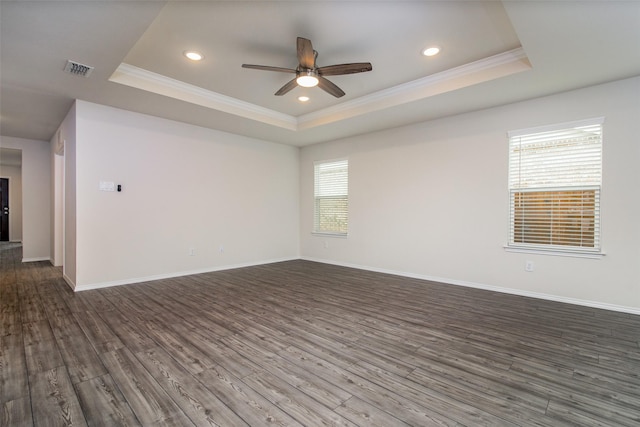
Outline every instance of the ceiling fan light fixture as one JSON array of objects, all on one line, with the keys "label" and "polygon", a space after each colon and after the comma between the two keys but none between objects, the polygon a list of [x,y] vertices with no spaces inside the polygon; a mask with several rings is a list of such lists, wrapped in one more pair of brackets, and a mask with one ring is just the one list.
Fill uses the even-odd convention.
[{"label": "ceiling fan light fixture", "polygon": [[311,99],[307,96],[299,96],[298,99],[301,102],[307,102]]},{"label": "ceiling fan light fixture", "polygon": [[317,74],[314,70],[306,70],[306,71],[299,73],[296,79],[297,85],[304,87],[314,87],[318,85],[319,81]]}]

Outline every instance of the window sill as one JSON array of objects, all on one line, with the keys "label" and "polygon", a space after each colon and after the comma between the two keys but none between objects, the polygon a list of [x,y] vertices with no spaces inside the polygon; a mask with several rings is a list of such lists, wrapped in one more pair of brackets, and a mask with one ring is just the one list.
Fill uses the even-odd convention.
[{"label": "window sill", "polygon": [[320,232],[314,231],[310,233],[315,236],[329,237],[340,238],[347,238],[349,234],[345,233],[327,232]]},{"label": "window sill", "polygon": [[604,252],[588,252],[558,249],[554,248],[545,249],[545,248],[522,247],[518,247],[505,245],[504,248],[506,252],[521,253],[545,255],[571,257],[593,259],[600,259],[606,255]]}]

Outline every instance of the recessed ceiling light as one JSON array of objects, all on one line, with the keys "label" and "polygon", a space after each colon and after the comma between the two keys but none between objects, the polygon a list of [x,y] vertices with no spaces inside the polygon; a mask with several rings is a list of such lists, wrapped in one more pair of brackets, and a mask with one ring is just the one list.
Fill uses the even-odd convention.
[{"label": "recessed ceiling light", "polygon": [[440,48],[438,47],[432,46],[434,47],[429,47],[423,50],[422,53],[424,56],[428,56],[428,57],[436,55],[440,52]]},{"label": "recessed ceiling light", "polygon": [[202,54],[196,51],[185,51],[184,54],[188,59],[195,61],[199,61],[203,59],[204,57]]},{"label": "recessed ceiling light", "polygon": [[300,102],[306,102],[310,100],[311,99],[307,96],[299,96],[298,99]]}]

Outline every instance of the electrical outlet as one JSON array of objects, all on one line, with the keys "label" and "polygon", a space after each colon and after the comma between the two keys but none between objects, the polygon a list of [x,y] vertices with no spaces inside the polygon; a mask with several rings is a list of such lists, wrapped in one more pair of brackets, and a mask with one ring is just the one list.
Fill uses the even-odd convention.
[{"label": "electrical outlet", "polygon": [[195,256],[195,248],[190,248],[189,251],[189,256]]},{"label": "electrical outlet", "polygon": [[525,263],[525,271],[529,272],[533,272],[534,270],[534,262],[532,261],[527,260]]},{"label": "electrical outlet", "polygon": [[224,246],[222,245],[219,246],[219,251],[220,253],[224,253]]}]

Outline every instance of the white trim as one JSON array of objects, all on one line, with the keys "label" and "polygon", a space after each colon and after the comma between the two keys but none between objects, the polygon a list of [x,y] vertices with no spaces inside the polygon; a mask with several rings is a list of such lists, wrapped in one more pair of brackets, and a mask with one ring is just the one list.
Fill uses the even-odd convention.
[{"label": "white trim", "polygon": [[509,138],[522,136],[524,135],[554,131],[563,129],[567,129],[598,124],[603,125],[606,117],[595,117],[593,118],[573,121],[540,126],[523,129],[508,131],[507,134]]},{"label": "white trim", "polygon": [[305,114],[298,117],[298,130],[303,130],[404,104],[470,86],[487,81],[528,70],[532,68],[522,47],[485,58],[405,83],[310,113]]},{"label": "white trim", "polygon": [[40,257],[24,258],[22,259],[22,263],[34,262],[45,261],[49,261],[50,259],[50,257],[48,256],[46,257]]},{"label": "white trim", "polygon": [[[193,270],[135,278],[81,285],[72,286],[75,292],[118,286],[133,284],[186,276],[233,269],[289,261],[300,259],[299,257],[289,257],[287,258],[275,259],[253,262],[219,266]],[[71,286],[72,281],[65,279]]]},{"label": "white trim", "polygon": [[63,274],[63,278],[75,292],[158,280],[232,269],[296,260],[303,260],[358,269],[441,283],[521,296],[595,308],[638,315],[640,315],[640,308],[610,304],[594,301],[514,289],[452,279],[372,267],[349,263],[338,262],[330,260],[311,257],[291,257],[279,259],[267,260],[258,262],[229,265],[162,275],[149,276],[140,278],[75,286],[68,276]]},{"label": "white trim", "polygon": [[520,247],[505,245],[503,249],[507,252],[535,254],[542,255],[558,256],[593,259],[600,259],[606,255],[604,252],[591,252],[576,250],[574,251],[570,250],[552,249],[532,247]]},{"label": "white trim", "polygon": [[348,238],[348,233],[327,232],[317,231],[312,231],[311,234],[318,237],[322,237],[341,238]]},{"label": "white trim", "polygon": [[67,275],[63,273],[63,280],[70,286],[72,290],[75,290],[76,285],[75,284]]},{"label": "white trim", "polygon": [[297,117],[266,108],[174,79],[122,62],[111,76],[109,81],[169,97],[270,125],[294,131],[305,130],[415,101],[532,69],[523,47],[517,48],[405,83]]},{"label": "white trim", "polygon": [[122,63],[109,79],[109,81],[133,87],[205,107],[290,130],[297,130],[297,121],[295,117],[215,92],[211,91],[128,64]]},{"label": "white trim", "polygon": [[349,162],[349,158],[348,156],[344,156],[342,157],[327,159],[315,160],[313,161],[314,169],[316,165],[328,163],[333,163],[345,161]]},{"label": "white trim", "polygon": [[310,257],[300,257],[304,260],[370,271],[429,281],[484,290],[539,299],[571,304],[631,314],[640,315],[640,308],[635,307],[623,306],[587,300],[528,291],[483,284],[452,279],[411,273],[393,270],[383,269],[348,263],[344,263]]}]

